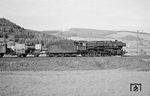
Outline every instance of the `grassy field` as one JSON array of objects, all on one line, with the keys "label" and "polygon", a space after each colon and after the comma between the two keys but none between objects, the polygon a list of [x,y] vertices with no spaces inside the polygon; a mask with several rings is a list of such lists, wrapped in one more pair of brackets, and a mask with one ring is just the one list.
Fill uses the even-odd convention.
[{"label": "grassy field", "polygon": [[22,58],[12,57],[8,57],[0,58],[0,70],[3,71],[47,71],[52,70],[59,71],[76,70],[97,70],[114,69],[132,70],[150,71],[150,57],[146,56],[148,57],[52,57],[54,58],[46,57],[37,57],[39,58],[32,57]]},{"label": "grassy field", "polygon": [[[11,57],[0,58],[0,96],[150,96],[150,69],[150,57],[68,57],[61,58],[40,57],[36,58],[32,57],[23,58]],[[130,91],[130,83],[142,83],[142,91],[134,92]]]},{"label": "grassy field", "polygon": [[[150,96],[150,72],[137,71],[133,71],[121,70],[115,69],[117,70],[91,70],[71,71],[40,71],[36,72],[30,71],[6,71],[0,72],[0,96]],[[141,83],[142,85],[142,91],[135,92],[131,91],[130,90],[130,83]]]}]

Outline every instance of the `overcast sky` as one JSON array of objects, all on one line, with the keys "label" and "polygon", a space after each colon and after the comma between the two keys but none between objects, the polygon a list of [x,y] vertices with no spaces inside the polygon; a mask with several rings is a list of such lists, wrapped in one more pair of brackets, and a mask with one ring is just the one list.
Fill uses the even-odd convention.
[{"label": "overcast sky", "polygon": [[88,28],[97,29],[116,30],[132,30],[134,31],[139,30],[143,30],[147,32],[150,32],[150,0],[1,0],[0,3],[0,17],[4,17],[25,28],[37,30],[65,30],[71,28]]}]

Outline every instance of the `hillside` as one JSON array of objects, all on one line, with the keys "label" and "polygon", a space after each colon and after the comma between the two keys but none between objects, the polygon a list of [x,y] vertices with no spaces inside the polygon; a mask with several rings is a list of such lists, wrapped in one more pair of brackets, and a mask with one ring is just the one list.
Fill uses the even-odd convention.
[{"label": "hillside", "polygon": [[10,21],[4,18],[0,18],[0,37],[1,37],[5,36],[7,40],[8,39],[19,43],[25,43],[29,45],[34,45],[36,43],[43,43],[41,44],[45,45],[49,42],[58,40],[62,39],[59,37],[55,37],[57,36],[50,35],[43,33],[42,33],[39,31],[37,31],[26,29],[14,23],[13,23]]},{"label": "hillside", "polygon": [[[114,40],[116,39],[128,41],[132,39],[134,41],[138,40],[137,39],[137,32],[135,31],[120,31],[104,30],[91,29],[81,28],[71,28],[71,29],[64,31],[55,30],[51,31],[41,31],[44,33],[51,35],[53,35],[61,37],[73,39],[77,40],[78,39],[93,40],[106,40],[106,39],[110,40]],[[143,33],[138,33],[139,39],[142,40],[146,40],[150,41],[150,34],[148,33],[141,32]]]}]

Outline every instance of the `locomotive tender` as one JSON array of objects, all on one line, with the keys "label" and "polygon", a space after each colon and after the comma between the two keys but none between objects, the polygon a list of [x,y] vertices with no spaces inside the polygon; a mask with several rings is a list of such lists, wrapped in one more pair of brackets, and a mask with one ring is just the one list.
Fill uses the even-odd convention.
[{"label": "locomotive tender", "polygon": [[92,57],[109,56],[117,56],[115,55],[123,56],[126,52],[127,51],[123,50],[123,47],[127,44],[120,41],[114,40],[116,41],[82,41],[66,42],[61,42],[61,41],[58,43],[51,44],[48,49],[46,53],[49,57],[67,57],[65,56],[70,57],[80,55],[84,57],[84,56],[87,57]]}]

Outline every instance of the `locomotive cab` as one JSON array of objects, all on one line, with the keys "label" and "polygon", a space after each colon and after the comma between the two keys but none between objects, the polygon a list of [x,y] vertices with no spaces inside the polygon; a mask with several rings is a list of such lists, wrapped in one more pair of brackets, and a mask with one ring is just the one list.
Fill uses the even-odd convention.
[{"label": "locomotive cab", "polygon": [[86,41],[79,41],[77,42],[76,40],[75,44],[77,48],[77,51],[82,51],[86,50],[86,45],[87,47]]}]

